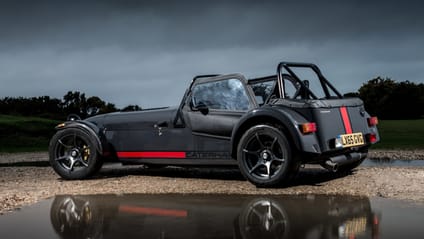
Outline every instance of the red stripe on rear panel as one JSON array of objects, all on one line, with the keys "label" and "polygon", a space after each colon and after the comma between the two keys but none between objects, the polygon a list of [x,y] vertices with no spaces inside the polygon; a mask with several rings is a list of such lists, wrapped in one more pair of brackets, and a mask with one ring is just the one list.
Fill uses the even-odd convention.
[{"label": "red stripe on rear panel", "polygon": [[146,152],[117,152],[117,156],[120,158],[186,158],[186,153],[184,152],[148,152],[144,151]]},{"label": "red stripe on rear panel", "polygon": [[161,216],[170,217],[187,217],[189,213],[185,210],[179,210],[167,209],[157,208],[137,207],[122,205],[120,206],[119,207],[119,211],[122,212],[138,214],[147,215]]},{"label": "red stripe on rear panel", "polygon": [[347,109],[346,107],[341,107],[340,110],[341,115],[345,129],[345,130],[347,134],[351,134],[352,132],[351,124],[350,121]]}]

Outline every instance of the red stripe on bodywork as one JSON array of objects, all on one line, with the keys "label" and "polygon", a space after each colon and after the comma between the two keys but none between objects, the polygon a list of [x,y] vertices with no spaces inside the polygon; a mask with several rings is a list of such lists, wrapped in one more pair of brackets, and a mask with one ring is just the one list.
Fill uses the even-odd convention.
[{"label": "red stripe on bodywork", "polygon": [[144,151],[146,152],[117,152],[117,156],[120,158],[186,158],[186,153],[184,152],[155,152],[157,151],[152,152],[148,152]]},{"label": "red stripe on bodywork", "polygon": [[350,121],[347,109],[346,107],[341,107],[340,110],[341,116],[344,124],[345,130],[347,134],[351,134],[352,132],[351,124]]},{"label": "red stripe on bodywork", "polygon": [[147,215],[159,216],[172,217],[187,217],[188,213],[186,210],[178,210],[168,209],[156,208],[138,207],[122,205],[118,207],[120,212]]}]

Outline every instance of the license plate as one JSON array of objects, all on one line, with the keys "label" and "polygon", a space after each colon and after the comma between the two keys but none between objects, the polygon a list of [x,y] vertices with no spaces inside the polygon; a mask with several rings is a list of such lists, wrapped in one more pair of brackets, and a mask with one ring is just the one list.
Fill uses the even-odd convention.
[{"label": "license plate", "polygon": [[341,142],[343,147],[350,147],[362,145],[364,144],[364,139],[362,133],[351,133],[353,134],[348,134],[340,135]]},{"label": "license plate", "polygon": [[354,238],[351,236],[358,236],[366,232],[367,226],[367,218],[365,217],[361,217],[359,218],[355,218],[347,221],[341,225],[339,227],[339,237],[342,238]]}]

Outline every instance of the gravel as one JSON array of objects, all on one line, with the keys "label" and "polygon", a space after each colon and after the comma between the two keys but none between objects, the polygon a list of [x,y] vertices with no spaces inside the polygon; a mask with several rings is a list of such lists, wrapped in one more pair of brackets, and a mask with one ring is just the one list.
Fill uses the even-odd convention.
[{"label": "gravel", "polygon": [[369,158],[376,159],[383,159],[402,160],[406,160],[404,159],[411,160],[424,160],[424,150],[407,150],[409,151],[403,150],[371,150],[369,153]]},{"label": "gravel", "polygon": [[[285,188],[261,189],[244,180],[240,173],[237,169],[204,169],[171,167],[160,169],[150,169],[140,166],[113,167],[109,166],[104,167],[94,179],[87,180],[67,181],[60,179],[56,173],[49,167],[45,167],[47,159],[47,152],[40,153],[0,154],[0,213],[4,213],[56,195],[67,194],[120,194],[139,193],[152,194],[165,193],[228,194],[280,194],[284,195],[311,194],[344,195],[352,195],[389,198],[414,201],[418,203],[424,203],[424,167],[360,167],[348,174],[336,173],[331,173],[319,167],[311,166],[302,169],[293,182]],[[424,159],[424,150],[408,151],[391,151],[370,151],[370,158],[417,159]],[[37,167],[36,164],[18,165],[29,162],[44,162],[43,167]]]}]

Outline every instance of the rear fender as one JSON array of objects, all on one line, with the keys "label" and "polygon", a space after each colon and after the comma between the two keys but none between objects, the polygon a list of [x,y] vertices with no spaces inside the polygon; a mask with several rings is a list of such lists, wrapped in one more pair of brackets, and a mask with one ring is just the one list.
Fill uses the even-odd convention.
[{"label": "rear fender", "polygon": [[62,130],[67,129],[77,128],[84,131],[93,137],[96,141],[96,148],[99,154],[102,155],[103,153],[103,145],[100,136],[102,133],[98,127],[94,124],[90,122],[82,120],[75,120],[73,121],[68,121],[57,126],[56,125],[56,130],[58,131]]},{"label": "rear fender", "polygon": [[231,139],[231,155],[236,159],[237,148],[239,141],[246,130],[255,125],[262,124],[275,124],[281,126],[283,131],[286,135],[291,143],[291,145],[301,152],[314,153],[321,153],[317,136],[313,133],[304,135],[300,132],[299,128],[301,124],[309,122],[302,116],[296,112],[290,109],[284,109],[272,107],[264,107],[252,110],[242,117],[239,122],[234,128]]}]

